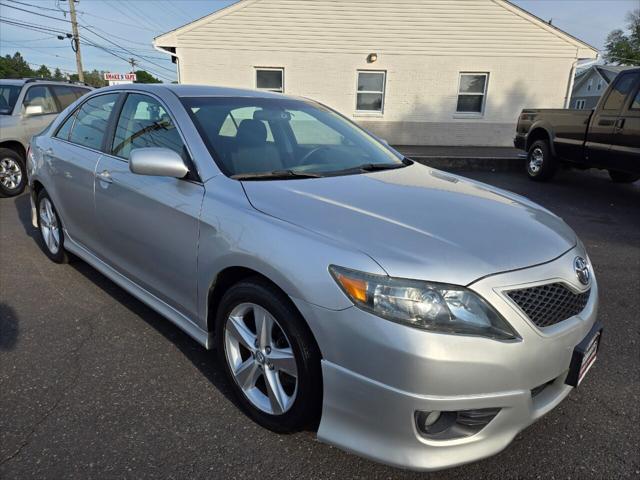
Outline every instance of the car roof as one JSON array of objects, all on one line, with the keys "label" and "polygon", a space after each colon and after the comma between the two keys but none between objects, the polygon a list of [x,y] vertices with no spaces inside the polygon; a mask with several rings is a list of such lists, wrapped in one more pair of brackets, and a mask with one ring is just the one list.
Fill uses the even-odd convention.
[{"label": "car roof", "polygon": [[61,80],[46,79],[36,78],[21,78],[17,79],[0,79],[0,85],[7,85],[22,86],[28,83],[39,84],[48,84],[70,86],[74,86],[82,88],[92,89],[93,87],[89,85],[81,83]]},{"label": "car roof", "polygon": [[289,96],[274,92],[216,86],[200,85],[174,84],[165,83],[161,84],[142,84],[135,83],[131,84],[123,84],[107,87],[103,87],[101,91],[112,90],[137,90],[149,92],[170,91],[179,97],[205,97],[209,96],[222,97],[237,97],[260,98],[289,99],[301,100],[300,98]]}]

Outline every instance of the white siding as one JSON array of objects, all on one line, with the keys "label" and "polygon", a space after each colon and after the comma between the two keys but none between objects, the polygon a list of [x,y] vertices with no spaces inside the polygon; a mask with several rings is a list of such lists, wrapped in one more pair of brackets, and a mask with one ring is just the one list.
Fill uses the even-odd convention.
[{"label": "white siding", "polygon": [[508,4],[491,0],[273,0],[245,0],[244,4],[196,22],[178,31],[175,46],[179,48],[279,51],[348,53],[366,53],[374,51],[381,54],[526,56],[541,57],[575,57],[578,47],[555,29],[542,25]]},{"label": "white siding", "polygon": [[[572,67],[579,55],[595,56],[594,50],[501,0],[246,0],[156,39],[155,45],[177,48],[181,82],[255,88],[255,67],[284,67],[285,94],[309,97],[331,106],[394,144],[481,145],[511,145],[518,112],[525,106],[561,108],[564,104]],[[455,114],[460,72],[488,72],[489,80],[484,115],[473,117]],[[356,113],[357,70],[385,70],[387,74],[384,113]],[[370,64],[366,60],[368,53],[378,53],[378,61]]]}]

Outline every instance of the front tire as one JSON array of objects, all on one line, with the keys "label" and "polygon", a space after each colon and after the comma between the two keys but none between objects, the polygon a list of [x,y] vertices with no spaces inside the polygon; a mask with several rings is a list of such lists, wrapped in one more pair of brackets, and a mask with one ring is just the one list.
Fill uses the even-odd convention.
[{"label": "front tire", "polygon": [[609,175],[613,182],[618,183],[632,183],[636,181],[640,180],[640,174],[635,174],[617,171],[613,170],[609,170]]},{"label": "front tire", "polygon": [[45,190],[41,190],[38,194],[36,204],[37,212],[38,228],[42,242],[42,249],[49,259],[56,263],[68,263],[68,256],[64,248],[64,234],[61,221],[51,199]]},{"label": "front tire", "polygon": [[537,140],[529,147],[526,164],[526,171],[529,178],[535,181],[545,181],[550,179],[555,175],[557,168],[557,161],[552,154],[549,144],[547,140]]},{"label": "front tire", "polygon": [[10,197],[19,195],[24,191],[27,181],[27,177],[25,163],[25,159],[13,150],[5,148],[0,148],[0,197]]},{"label": "front tire", "polygon": [[249,416],[262,426],[276,432],[288,433],[316,426],[320,416],[322,397],[322,380],[319,349],[306,324],[287,296],[276,287],[260,277],[252,277],[233,286],[223,295],[218,308],[216,322],[216,342],[219,360],[227,375],[236,397]]}]

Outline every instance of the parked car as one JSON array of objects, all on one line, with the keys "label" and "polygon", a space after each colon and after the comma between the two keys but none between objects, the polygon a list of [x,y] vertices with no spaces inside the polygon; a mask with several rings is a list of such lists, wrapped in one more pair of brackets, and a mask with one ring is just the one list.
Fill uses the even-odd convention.
[{"label": "parked car", "polygon": [[625,183],[636,182],[640,177],[640,68],[623,71],[618,75],[605,92],[594,110],[544,109],[526,109],[522,111],[517,126],[517,132],[514,142],[516,147],[527,151],[526,171],[530,179],[543,181],[552,178],[561,163],[578,168],[594,168],[607,169],[613,181]]},{"label": "parked car", "polygon": [[520,431],[559,404],[578,385],[596,358],[601,327],[596,321],[598,288],[584,245],[559,217],[518,195],[414,163],[330,109],[312,101],[287,97],[276,93],[182,85],[123,85],[97,90],[67,109],[45,132],[33,138],[28,163],[34,226],[39,229],[45,254],[55,262],[65,262],[70,251],[180,327],[208,350],[216,345],[219,360],[242,407],[258,424],[281,433],[317,426],[319,439],[376,460],[415,470],[433,470],[473,461],[500,452]]},{"label": "parked car", "polygon": [[0,197],[14,196],[22,193],[27,183],[25,168],[26,154],[31,137],[46,128],[60,111],[64,109],[83,95],[90,91],[90,87],[66,82],[30,78],[28,79],[18,79],[0,80]]}]

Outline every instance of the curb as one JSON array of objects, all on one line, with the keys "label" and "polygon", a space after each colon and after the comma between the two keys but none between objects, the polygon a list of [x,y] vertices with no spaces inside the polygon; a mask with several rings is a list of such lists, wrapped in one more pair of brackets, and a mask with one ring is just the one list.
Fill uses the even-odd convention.
[{"label": "curb", "polygon": [[524,154],[516,157],[479,157],[457,156],[429,156],[407,155],[407,157],[422,164],[435,168],[450,170],[492,171],[521,171],[524,167],[526,158]]}]

